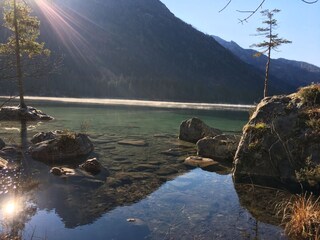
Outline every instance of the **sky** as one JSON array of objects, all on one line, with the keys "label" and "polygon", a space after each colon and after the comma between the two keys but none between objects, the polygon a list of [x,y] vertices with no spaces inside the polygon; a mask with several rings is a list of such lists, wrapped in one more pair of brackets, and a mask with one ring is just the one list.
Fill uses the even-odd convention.
[{"label": "sky", "polygon": [[258,7],[262,0],[232,0],[226,9],[219,13],[219,11],[227,4],[229,0],[161,0],[169,9],[174,15],[199,30],[207,34],[218,36],[228,41],[234,41],[244,48],[250,48],[250,45],[261,42],[262,38],[255,36],[257,27],[262,27],[262,22],[264,19],[260,13],[261,10],[266,9],[272,10],[276,8],[282,10],[274,16],[278,21],[278,27],[276,31],[280,37],[290,40],[293,44],[286,44],[279,47],[279,52],[272,51],[272,58],[286,58],[292,60],[304,61],[316,65],[320,67],[320,1],[311,5],[304,3],[300,0],[266,0],[261,9],[244,23],[239,23],[239,19],[247,17],[249,13],[241,13],[236,10],[252,10]]}]

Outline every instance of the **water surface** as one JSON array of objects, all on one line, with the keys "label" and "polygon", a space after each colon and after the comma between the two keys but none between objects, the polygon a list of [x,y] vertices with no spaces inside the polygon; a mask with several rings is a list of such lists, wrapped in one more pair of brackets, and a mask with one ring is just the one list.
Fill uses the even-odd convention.
[{"label": "water surface", "polygon": [[[56,177],[49,173],[51,166],[61,166],[59,163],[46,164],[32,160],[28,154],[20,157],[28,162],[22,171],[14,172],[1,172],[1,182],[0,199],[2,206],[16,198],[20,208],[16,214],[10,215],[2,207],[1,218],[4,223],[0,231],[20,234],[25,239],[35,238],[50,239],[280,239],[284,238],[282,230],[262,199],[262,195],[256,196],[258,190],[234,185],[230,173],[226,171],[215,173],[189,167],[183,164],[185,158],[196,153],[195,146],[177,139],[180,122],[194,116],[199,117],[209,125],[227,132],[239,132],[248,119],[248,113],[244,111],[203,110],[150,108],[133,106],[103,106],[60,103],[42,104],[38,102],[34,105],[56,118],[50,123],[27,124],[27,136],[29,140],[36,132],[66,129],[88,133],[95,146],[95,151],[88,157],[97,157],[104,167],[110,170],[110,176],[106,179],[101,176],[80,176]],[[21,140],[21,123],[0,122],[0,135],[7,143],[18,144],[27,149],[29,143]],[[144,140],[148,145],[144,147],[126,146],[120,145],[116,142],[126,139]],[[71,164],[62,165],[73,169],[86,159],[75,159]],[[174,149],[178,154],[170,155],[166,154],[167,149]],[[267,195],[278,194],[268,192]]]}]

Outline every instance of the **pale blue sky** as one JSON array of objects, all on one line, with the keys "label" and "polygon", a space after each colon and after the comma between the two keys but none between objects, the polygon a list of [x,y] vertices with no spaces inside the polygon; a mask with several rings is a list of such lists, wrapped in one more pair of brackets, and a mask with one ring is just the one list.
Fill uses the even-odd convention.
[{"label": "pale blue sky", "polygon": [[[171,12],[184,21],[192,25],[197,29],[207,34],[216,35],[228,41],[232,40],[238,43],[241,47],[248,48],[252,44],[262,40],[252,35],[256,33],[256,28],[260,26],[263,19],[259,11],[248,20],[248,23],[240,24],[238,18],[245,18],[248,14],[236,12],[239,10],[251,10],[259,6],[260,0],[248,1],[250,0],[233,0],[229,6],[223,12],[219,13],[219,10],[224,7],[228,0],[160,0],[167,6]],[[267,0],[262,8],[272,9],[277,8],[282,11],[276,15],[279,26],[277,31],[280,37],[285,38],[292,41],[294,43],[280,46],[280,52],[273,52],[273,58],[283,57],[288,59],[304,61],[320,66],[320,2],[310,5],[304,3],[300,0]]]}]

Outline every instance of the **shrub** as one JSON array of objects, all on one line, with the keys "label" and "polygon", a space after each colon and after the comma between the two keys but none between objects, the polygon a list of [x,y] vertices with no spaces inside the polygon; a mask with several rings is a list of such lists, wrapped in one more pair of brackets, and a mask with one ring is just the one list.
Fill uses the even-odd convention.
[{"label": "shrub", "polygon": [[298,195],[292,198],[287,202],[281,203],[276,206],[279,210],[278,214],[282,214],[282,223],[285,228],[285,232],[291,239],[320,240],[320,196],[316,199],[311,195],[303,194],[305,195]]},{"label": "shrub", "polygon": [[306,125],[312,129],[316,131],[320,131],[320,119],[316,119],[312,118],[312,119],[306,121]]},{"label": "shrub", "polygon": [[312,85],[305,87],[301,88],[298,92],[298,94],[302,99],[305,104],[312,106],[320,104],[320,84],[312,84]]}]

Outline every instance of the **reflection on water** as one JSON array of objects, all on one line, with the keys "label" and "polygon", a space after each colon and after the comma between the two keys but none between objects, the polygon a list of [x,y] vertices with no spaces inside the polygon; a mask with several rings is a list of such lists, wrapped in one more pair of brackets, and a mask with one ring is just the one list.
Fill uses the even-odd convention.
[{"label": "reflection on water", "polygon": [[[0,122],[0,133],[5,142],[19,145],[22,151],[13,153],[6,149],[7,158],[19,158],[22,164],[18,167],[13,163],[5,171],[1,171],[1,187],[0,201],[3,208],[1,215],[2,222],[6,222],[6,212],[16,212],[15,200],[8,200],[10,196],[16,199],[23,199],[19,213],[13,225],[12,217],[9,226],[0,228],[3,233],[22,235],[25,240],[33,236],[45,239],[251,239],[257,237],[264,239],[276,239],[283,238],[281,229],[267,223],[276,224],[259,217],[247,207],[243,192],[234,186],[230,175],[221,175],[197,169],[192,170],[183,164],[184,157],[195,154],[194,145],[176,140],[180,122],[193,116],[198,116],[206,121],[209,125],[228,131],[240,131],[247,118],[247,113],[217,111],[181,110],[172,110],[118,107],[82,107],[71,105],[61,105],[40,108],[47,113],[55,116],[56,120],[45,124],[31,125],[4,122]],[[95,176],[84,174],[77,166],[85,159],[76,159],[71,163],[57,166],[73,169],[74,175],[58,177],[49,173],[51,167],[58,164],[48,165],[32,160],[26,152],[31,136],[37,132],[56,129],[68,129],[87,132],[95,145],[95,150],[90,157],[97,157],[103,166],[109,169],[111,175],[107,178],[102,174]],[[133,139],[146,141],[147,146],[141,147],[119,145],[118,140]],[[168,149],[174,149],[173,154],[168,153]],[[14,128],[20,128],[18,133]]]},{"label": "reflection on water", "polygon": [[[199,169],[196,169],[192,171],[164,184],[156,191],[137,203],[128,206],[120,207],[105,213],[92,224],[79,226],[72,229],[66,229],[60,215],[53,210],[49,211],[39,211],[26,226],[30,230],[37,225],[37,237],[46,234],[49,236],[54,236],[58,239],[285,239],[280,228],[258,221],[239,203],[237,194],[233,187],[231,176],[221,176],[214,173],[210,173]],[[133,219],[133,222],[128,222],[128,219]]]}]

